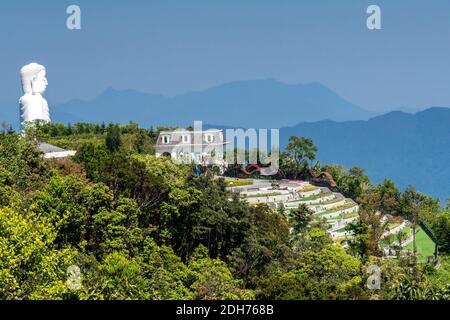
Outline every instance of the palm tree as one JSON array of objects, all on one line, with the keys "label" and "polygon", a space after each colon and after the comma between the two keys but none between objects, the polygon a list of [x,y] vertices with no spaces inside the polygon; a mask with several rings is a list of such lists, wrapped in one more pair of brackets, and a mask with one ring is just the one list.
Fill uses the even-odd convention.
[{"label": "palm tree", "polygon": [[401,230],[396,234],[396,239],[398,243],[398,259],[401,251],[403,247],[403,243],[407,238],[407,233],[405,231]]},{"label": "palm tree", "polygon": [[426,201],[426,196],[418,192],[412,187],[408,187],[402,195],[401,198],[401,204],[402,210],[407,216],[410,220],[412,224],[413,236],[413,250],[414,256],[416,253],[416,232],[418,223],[420,217],[421,207],[424,201]]}]

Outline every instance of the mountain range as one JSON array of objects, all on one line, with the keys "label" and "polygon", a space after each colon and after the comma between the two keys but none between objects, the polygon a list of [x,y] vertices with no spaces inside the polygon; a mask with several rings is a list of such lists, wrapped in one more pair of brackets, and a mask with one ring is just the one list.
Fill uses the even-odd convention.
[{"label": "mountain range", "polygon": [[[375,183],[381,182],[385,178],[391,178],[402,188],[412,184],[420,191],[443,200],[450,196],[450,109],[434,107],[414,114],[398,111],[377,115],[347,101],[329,89],[318,83],[299,85],[289,85],[270,79],[267,80],[243,81],[233,82],[198,92],[192,92],[171,97],[155,94],[142,93],[134,90],[120,90],[108,89],[92,101],[74,100],[51,107],[53,122],[73,123],[78,121],[123,123],[134,120],[143,127],[156,126],[191,126],[194,120],[202,120],[205,128],[210,124],[220,124],[219,128],[231,127],[256,128],[280,128],[281,148],[285,147],[289,137],[293,135],[311,137],[318,147],[318,159],[323,163],[341,164],[348,167],[357,166],[364,168]],[[9,120],[7,116],[14,111],[3,108],[0,111],[1,120]]]},{"label": "mountain range", "polygon": [[367,119],[376,115],[345,100],[329,89],[318,83],[292,85],[283,83],[272,79],[262,80],[238,81],[225,84],[202,91],[186,93],[171,97],[128,90],[119,91],[110,88],[91,101],[73,100],[61,105],[57,105],[52,108],[53,120],[63,122],[91,121],[98,122],[111,122],[118,123],[131,120],[138,122],[142,126],[147,127],[151,125],[182,126],[189,126],[196,120],[201,120],[205,123],[218,123],[229,126],[238,126],[260,128],[277,128],[296,124],[303,121],[317,121],[327,119],[337,121]]},{"label": "mountain range", "polygon": [[364,168],[373,181],[379,183],[385,178],[389,178],[395,181],[402,189],[409,185],[413,185],[420,191],[443,200],[450,197],[450,109],[434,107],[412,114],[398,111],[375,117],[367,121],[348,121],[344,122],[322,121],[311,123],[301,123],[297,125],[280,129],[280,141],[282,149],[287,145],[289,137],[293,135],[311,137],[318,148],[318,159],[323,163],[331,163],[340,164],[348,167],[357,166]]}]

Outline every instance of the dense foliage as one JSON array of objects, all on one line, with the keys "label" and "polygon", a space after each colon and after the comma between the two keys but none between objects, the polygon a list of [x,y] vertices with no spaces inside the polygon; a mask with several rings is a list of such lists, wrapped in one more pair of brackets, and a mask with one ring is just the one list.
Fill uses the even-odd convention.
[{"label": "dense foliage", "polygon": [[[157,158],[151,155],[155,132],[141,129],[132,123],[125,126],[78,124],[72,126],[48,125],[35,129],[23,137],[8,131],[0,134],[0,299],[364,299],[449,299],[449,254],[450,212],[440,207],[439,203],[410,189],[402,193],[388,180],[380,186],[372,186],[362,170],[355,168],[349,170],[336,166],[324,166],[324,170],[332,172],[342,192],[358,199],[362,206],[361,217],[354,225],[355,239],[345,247],[332,241],[323,222],[314,217],[307,207],[301,206],[288,216],[265,205],[250,206],[228,191],[224,180],[207,173],[198,178],[190,165],[176,165],[166,158]],[[427,223],[436,237],[441,255],[440,266],[422,265],[412,256],[382,260],[377,244],[382,228],[377,212],[408,217],[417,223]],[[285,154],[290,171],[301,176],[306,167],[306,160],[314,160],[316,149],[310,139],[291,139],[296,145]],[[34,142],[37,138],[77,148],[77,155],[73,159],[45,160]],[[384,276],[380,290],[371,290],[366,287],[368,266],[379,265]]]}]

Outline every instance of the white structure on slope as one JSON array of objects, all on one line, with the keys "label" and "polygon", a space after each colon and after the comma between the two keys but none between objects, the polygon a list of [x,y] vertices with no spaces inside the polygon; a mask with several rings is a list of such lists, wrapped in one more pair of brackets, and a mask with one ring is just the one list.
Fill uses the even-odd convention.
[{"label": "white structure on slope", "polygon": [[[41,121],[45,123],[50,123],[51,121],[48,104],[43,95],[48,84],[46,76],[46,70],[44,66],[36,63],[31,63],[21,68],[20,72],[21,76],[22,87],[24,95],[19,99],[20,109],[20,115],[22,130],[25,131],[26,127],[36,121]],[[67,150],[45,143],[39,143],[38,148],[44,153],[44,157],[48,159],[55,158],[65,158],[76,154],[76,150]]]},{"label": "white structure on slope", "polygon": [[39,143],[38,147],[44,154],[44,158],[48,159],[61,158],[65,158],[70,156],[74,156],[77,152],[74,150],[67,150],[45,143]]}]

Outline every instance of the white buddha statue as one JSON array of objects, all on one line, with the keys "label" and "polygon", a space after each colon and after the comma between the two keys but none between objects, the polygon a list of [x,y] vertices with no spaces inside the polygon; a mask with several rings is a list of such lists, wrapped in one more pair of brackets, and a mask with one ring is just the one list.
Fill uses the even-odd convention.
[{"label": "white buddha statue", "polygon": [[22,129],[25,129],[26,124],[33,121],[38,120],[46,122],[50,122],[50,115],[47,101],[42,96],[48,84],[46,77],[46,70],[44,66],[36,63],[32,63],[23,67],[20,72],[21,76],[22,84],[24,95],[19,99]]}]

